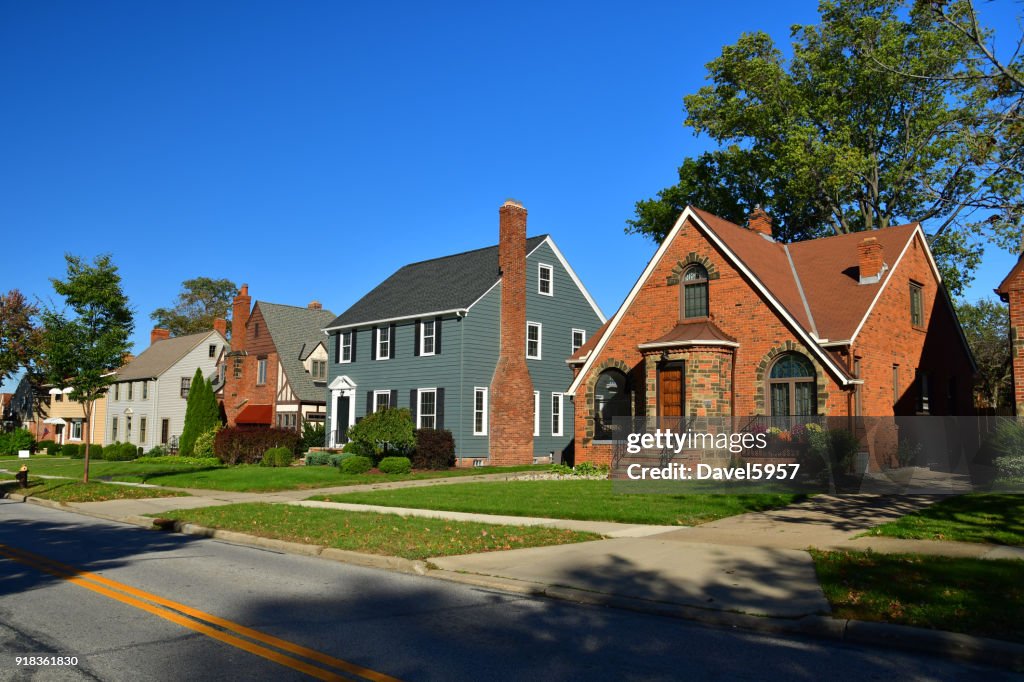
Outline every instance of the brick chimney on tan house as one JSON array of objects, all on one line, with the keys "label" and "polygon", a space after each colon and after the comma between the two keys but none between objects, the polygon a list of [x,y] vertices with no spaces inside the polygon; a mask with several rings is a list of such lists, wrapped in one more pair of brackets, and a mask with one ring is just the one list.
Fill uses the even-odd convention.
[{"label": "brick chimney on tan house", "polygon": [[501,296],[499,356],[490,387],[490,465],[532,464],[533,460],[534,399],[532,382],[526,360],[526,232],[527,210],[519,203],[509,198],[499,210],[499,264],[501,276]]},{"label": "brick chimney on tan house", "polygon": [[883,247],[875,237],[866,237],[858,246],[859,284],[872,284],[878,282],[885,269]]},{"label": "brick chimney on tan house", "polygon": [[154,328],[151,332],[151,345],[152,345],[159,341],[169,339],[170,337],[170,332],[168,329],[158,328]]},{"label": "brick chimney on tan house", "polygon": [[769,214],[758,204],[748,216],[748,228],[771,239],[772,236],[772,228],[773,220]]},{"label": "brick chimney on tan house", "polygon": [[227,337],[227,328],[228,324],[226,319],[220,318],[215,318],[213,322],[213,329],[226,339]]},{"label": "brick chimney on tan house", "polygon": [[233,301],[232,316],[232,327],[231,344],[232,352],[239,352],[245,350],[245,341],[246,333],[245,329],[250,313],[251,298],[248,293],[248,285],[244,283]]}]

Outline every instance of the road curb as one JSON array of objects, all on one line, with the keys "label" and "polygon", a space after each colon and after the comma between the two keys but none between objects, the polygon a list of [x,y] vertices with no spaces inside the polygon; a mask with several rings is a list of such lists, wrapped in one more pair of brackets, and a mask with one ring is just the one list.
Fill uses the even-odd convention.
[{"label": "road curb", "polygon": [[427,562],[291,542],[209,528],[193,524],[141,516],[115,517],[85,511],[57,502],[8,493],[8,499],[128,524],[151,530],[160,530],[220,540],[229,543],[318,558],[365,567],[417,575],[515,594],[631,611],[697,622],[705,625],[770,634],[792,634],[839,642],[910,651],[946,658],[1024,671],[1024,645],[1006,641],[951,632],[894,624],[832,618],[826,615],[810,615],[791,619],[722,611],[587,591],[569,587],[528,582],[499,577],[430,568]]}]

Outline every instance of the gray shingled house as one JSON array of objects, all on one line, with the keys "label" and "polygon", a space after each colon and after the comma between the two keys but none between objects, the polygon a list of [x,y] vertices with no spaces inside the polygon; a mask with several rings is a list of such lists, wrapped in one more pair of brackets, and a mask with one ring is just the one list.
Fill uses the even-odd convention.
[{"label": "gray shingled house", "polygon": [[[573,438],[573,405],[564,393],[573,377],[566,360],[606,319],[548,234],[525,239],[525,209],[513,202],[506,203],[521,214],[520,234],[506,231],[503,221],[500,245],[404,265],[323,329],[329,335],[328,404],[327,408],[328,446],[344,444],[348,427],[368,414],[385,407],[409,407],[418,427],[442,428],[452,431],[461,465],[508,461],[504,456],[493,457],[492,435],[511,424],[527,440],[516,461],[550,455],[558,462]],[[495,391],[514,386],[520,397],[507,408],[496,409]],[[499,354],[507,355],[524,370],[512,379],[498,372]],[[502,295],[503,281],[513,275],[520,283],[517,291]],[[506,264],[507,278],[499,266],[499,252],[507,248]]]}]

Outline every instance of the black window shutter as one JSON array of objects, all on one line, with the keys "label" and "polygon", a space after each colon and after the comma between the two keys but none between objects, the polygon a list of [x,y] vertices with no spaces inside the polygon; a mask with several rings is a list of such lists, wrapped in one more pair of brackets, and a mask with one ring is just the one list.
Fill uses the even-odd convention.
[{"label": "black window shutter", "polygon": [[355,363],[356,359],[356,343],[358,336],[358,330],[354,329],[350,333],[351,342],[350,343],[350,361]]},{"label": "black window shutter", "polygon": [[444,388],[436,388],[436,404],[435,408],[436,416],[435,423],[435,428],[439,430],[444,429],[444,395],[445,391]]},{"label": "black window shutter", "polygon": [[371,337],[371,360],[377,360],[378,336],[378,329],[376,326],[372,328]]},{"label": "black window shutter", "polygon": [[342,333],[338,332],[335,339],[335,363],[339,363],[341,359],[341,351],[340,353],[341,345],[341,339]]},{"label": "black window shutter", "polygon": [[441,352],[441,341],[442,319],[441,317],[436,317],[434,324],[434,352],[439,355]]},{"label": "black window shutter", "polygon": [[375,405],[374,404],[374,396],[373,391],[367,391],[366,398],[366,414],[367,416],[373,413]]},{"label": "black window shutter", "polygon": [[414,320],[414,356],[420,356],[421,332],[421,324],[420,320]]},{"label": "black window shutter", "polygon": [[391,390],[390,394],[390,398],[389,407],[392,408],[398,408],[398,390]]},{"label": "black window shutter", "polygon": [[392,324],[389,328],[389,358],[396,358],[396,325]]},{"label": "black window shutter", "polygon": [[415,425],[417,417],[418,399],[418,393],[417,389],[410,389],[410,408],[412,419]]}]

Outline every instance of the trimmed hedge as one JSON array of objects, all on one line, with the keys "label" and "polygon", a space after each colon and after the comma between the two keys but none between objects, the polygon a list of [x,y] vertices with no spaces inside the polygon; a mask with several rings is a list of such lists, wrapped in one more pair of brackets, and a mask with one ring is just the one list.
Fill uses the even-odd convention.
[{"label": "trimmed hedge", "polygon": [[221,462],[228,464],[253,464],[261,461],[265,452],[271,448],[282,447],[286,448],[294,455],[298,450],[301,437],[296,431],[288,429],[269,428],[233,427],[220,429],[215,437],[214,452]]},{"label": "trimmed hedge", "polygon": [[410,472],[412,467],[410,459],[406,457],[384,457],[378,465],[378,469],[383,473],[388,474],[406,474]]},{"label": "trimmed hedge", "polygon": [[48,455],[56,455],[61,453],[61,445],[52,440],[44,440],[37,442],[36,447],[37,451],[42,449]]},{"label": "trimmed hedge", "polygon": [[84,459],[84,453],[79,444],[73,443],[68,443],[63,445],[61,451],[64,456],[74,459]]},{"label": "trimmed hedge", "polygon": [[286,447],[275,447],[267,450],[260,461],[260,466],[271,467],[286,467],[290,466],[294,458],[293,452]]},{"label": "trimmed hedge", "polygon": [[137,459],[140,455],[139,449],[133,443],[124,443],[116,442],[107,446],[103,451],[103,459],[107,461],[129,461]]},{"label": "trimmed hedge", "polygon": [[335,453],[324,451],[319,451],[306,454],[305,462],[306,466],[321,466],[325,465],[334,466],[338,466],[341,460],[345,456],[340,453]]},{"label": "trimmed hedge", "polygon": [[376,459],[391,455],[403,455],[410,452],[415,444],[415,427],[409,408],[389,408],[382,409],[367,416],[349,428],[347,436],[355,443],[359,453]]},{"label": "trimmed hedge", "polygon": [[455,465],[455,443],[451,431],[447,430],[428,429],[424,428],[416,430],[416,446],[412,458],[412,465],[418,469],[428,469],[441,470],[449,468]]},{"label": "trimmed hedge", "polygon": [[0,433],[0,455],[16,455],[22,450],[34,451],[35,447],[35,443],[34,438],[29,430],[20,428],[8,433]]},{"label": "trimmed hedge", "polygon": [[359,455],[355,455],[346,457],[341,460],[339,466],[340,472],[346,474],[360,474],[368,472],[372,467],[372,461],[367,457]]}]

